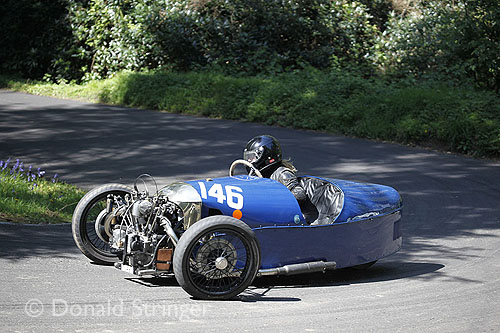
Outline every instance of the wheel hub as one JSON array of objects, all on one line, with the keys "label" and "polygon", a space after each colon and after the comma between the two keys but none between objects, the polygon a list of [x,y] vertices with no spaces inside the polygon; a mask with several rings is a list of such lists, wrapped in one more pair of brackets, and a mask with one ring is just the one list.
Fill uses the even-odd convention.
[{"label": "wheel hub", "polygon": [[103,209],[99,214],[96,219],[95,224],[95,231],[98,237],[103,241],[107,243],[112,236],[112,225],[114,216],[110,213],[108,213],[106,209]]},{"label": "wheel hub", "polygon": [[217,257],[215,261],[215,267],[220,270],[223,270],[227,268],[228,264],[229,264],[227,259],[224,257]]},{"label": "wheel hub", "polygon": [[228,272],[232,270],[235,266],[237,261],[237,251],[231,243],[223,238],[216,237],[209,240],[201,246],[196,255],[196,264],[197,269],[200,274],[209,274],[213,270]]}]

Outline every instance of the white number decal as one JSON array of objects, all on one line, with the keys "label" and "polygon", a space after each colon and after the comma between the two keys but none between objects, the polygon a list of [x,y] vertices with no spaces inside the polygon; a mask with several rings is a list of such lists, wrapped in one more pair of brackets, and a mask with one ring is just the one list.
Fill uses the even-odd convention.
[{"label": "white number decal", "polygon": [[202,182],[198,182],[199,186],[200,186],[201,196],[203,199],[207,199],[207,192],[205,184]]},{"label": "white number decal", "polygon": [[237,209],[242,209],[243,207],[243,195],[239,193],[243,192],[241,188],[235,186],[231,186],[229,185],[224,188],[226,188],[227,198],[227,203],[230,208]]},{"label": "white number decal", "polygon": [[221,184],[217,184],[217,183],[213,185],[208,192],[208,195],[212,197],[216,198],[218,203],[222,203],[226,200],[226,196],[224,195],[224,191]]},{"label": "white number decal", "polygon": [[200,187],[201,197],[206,200],[209,196],[217,199],[217,202],[222,204],[227,198],[227,204],[230,208],[237,209],[242,209],[243,207],[244,198],[242,194],[243,191],[240,187],[228,185],[223,188],[221,184],[216,183],[212,185],[208,191],[208,192],[204,182],[198,182]]}]

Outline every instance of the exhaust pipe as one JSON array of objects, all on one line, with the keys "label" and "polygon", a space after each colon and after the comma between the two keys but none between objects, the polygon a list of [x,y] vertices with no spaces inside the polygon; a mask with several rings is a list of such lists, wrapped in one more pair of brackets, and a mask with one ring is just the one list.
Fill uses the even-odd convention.
[{"label": "exhaust pipe", "polygon": [[260,269],[257,274],[257,277],[267,276],[288,275],[302,274],[307,273],[324,272],[327,270],[334,270],[336,267],[336,262],[331,262],[315,261],[317,262],[312,262],[297,264],[287,265],[280,267],[268,269]]}]

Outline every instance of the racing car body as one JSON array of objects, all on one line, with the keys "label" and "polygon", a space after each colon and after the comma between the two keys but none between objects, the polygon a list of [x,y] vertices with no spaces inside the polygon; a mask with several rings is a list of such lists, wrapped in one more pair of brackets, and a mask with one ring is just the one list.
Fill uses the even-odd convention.
[{"label": "racing car body", "polygon": [[[321,224],[317,225],[307,224],[296,199],[285,186],[271,179],[247,176],[236,176],[223,178],[185,182],[197,192],[202,208],[200,218],[215,214],[237,217],[251,227],[255,233],[260,245],[262,261],[261,268],[270,268],[299,263],[318,261],[334,261],[337,268],[355,266],[378,260],[396,252],[401,248],[402,240],[400,229],[402,202],[398,192],[390,187],[380,185],[351,182],[343,180],[306,176],[299,179],[302,184],[310,184],[307,189],[311,197],[316,193],[322,196],[322,205],[331,212],[325,216]],[[162,190],[169,193],[170,185]]]},{"label": "racing car body", "polygon": [[174,275],[181,286],[194,297],[208,299],[227,299],[235,296],[245,289],[256,276],[304,273],[369,264],[398,251],[402,244],[401,227],[402,200],[397,191],[387,186],[311,176],[304,176],[299,179],[315,209],[310,215],[303,213],[293,194],[282,184],[270,179],[244,175],[210,179],[194,180],[170,184],[160,189],[153,195],[117,184],[104,185],[88,193],[78,204],[73,217],[73,236],[80,250],[93,261],[108,263],[119,261],[116,266],[122,270],[139,275]]}]

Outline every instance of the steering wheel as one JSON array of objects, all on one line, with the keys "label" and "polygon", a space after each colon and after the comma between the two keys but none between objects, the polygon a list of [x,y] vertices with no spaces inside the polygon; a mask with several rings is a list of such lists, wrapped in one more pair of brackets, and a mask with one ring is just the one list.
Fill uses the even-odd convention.
[{"label": "steering wheel", "polygon": [[241,159],[237,159],[239,160],[235,160],[231,165],[229,171],[229,176],[233,176],[235,167],[239,164],[242,164],[251,169],[249,173],[250,176],[254,174],[259,177],[262,178],[264,178],[263,177],[260,171],[256,168],[249,162],[245,160]]}]

